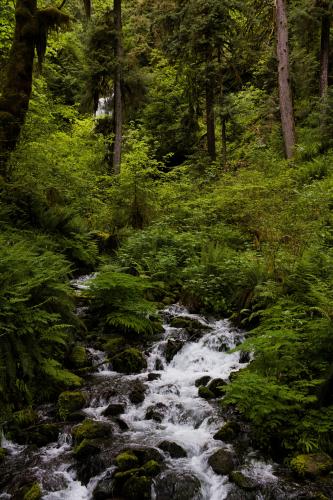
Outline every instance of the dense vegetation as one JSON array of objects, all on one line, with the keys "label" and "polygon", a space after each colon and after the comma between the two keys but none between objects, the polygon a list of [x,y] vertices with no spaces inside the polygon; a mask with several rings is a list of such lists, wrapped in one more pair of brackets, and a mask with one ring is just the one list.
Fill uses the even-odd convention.
[{"label": "dense vegetation", "polygon": [[[96,0],[89,20],[80,2],[68,0],[59,19],[53,18],[39,35],[47,51],[32,71],[32,91],[26,116],[19,115],[19,141],[2,150],[0,186],[0,261],[1,283],[0,324],[0,408],[2,422],[14,411],[55,398],[62,390],[79,386],[81,381],[68,362],[72,347],[85,341],[90,333],[75,315],[74,296],[68,280],[80,273],[101,270],[90,291],[93,311],[99,311],[101,336],[117,328],[125,335],[153,333],[152,318],[156,307],[179,300],[194,310],[230,318],[249,333],[242,349],[253,353],[254,361],[227,386],[224,404],[232,404],[252,423],[257,445],[277,451],[280,458],[320,450],[333,454],[333,193],[332,98],[329,77],[325,86],[325,25],[331,14],[331,2],[289,0],[288,5],[291,83],[297,142],[285,159],[285,132],[281,128],[274,22],[271,1],[145,1],[123,0],[121,38],[108,2]],[[0,140],[7,140],[7,71],[15,71],[11,62],[16,52],[10,50],[15,21],[13,2],[6,0],[0,14],[0,81],[3,91],[0,101]],[[121,89],[122,119],[122,157],[119,175],[114,175],[114,140],[116,133],[115,114],[94,117],[100,97],[111,97],[117,79],[121,78]],[[59,31],[44,32],[65,24]],[[24,15],[16,11],[16,22]]]}]

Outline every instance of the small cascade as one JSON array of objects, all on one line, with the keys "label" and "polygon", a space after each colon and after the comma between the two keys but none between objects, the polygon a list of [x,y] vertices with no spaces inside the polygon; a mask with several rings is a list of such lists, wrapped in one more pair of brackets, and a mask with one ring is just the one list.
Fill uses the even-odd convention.
[{"label": "small cascade", "polygon": [[108,116],[112,116],[113,114],[113,102],[114,98],[113,95],[111,96],[105,97],[101,97],[98,101],[98,107],[95,114],[96,118]]},{"label": "small cascade", "polygon": [[[87,395],[87,404],[83,411],[87,417],[113,426],[112,442],[106,450],[102,469],[89,476],[85,482],[81,481],[73,451],[73,445],[70,431],[73,424],[65,424],[60,431],[58,441],[36,451],[26,446],[19,446],[2,439],[2,446],[8,450],[9,462],[23,466],[25,471],[30,471],[42,487],[44,500],[90,500],[94,498],[94,490],[100,481],[111,478],[114,470],[113,457],[127,446],[146,446],[157,449],[162,442],[171,442],[179,446],[185,454],[179,458],[174,458],[160,449],[165,461],[165,471],[161,474],[172,474],[181,479],[189,476],[200,482],[201,490],[199,494],[186,500],[220,500],[238,497],[228,496],[234,487],[227,475],[217,475],[208,463],[209,457],[222,448],[233,452],[233,446],[214,439],[214,434],[221,428],[226,418],[217,400],[207,401],[198,395],[198,378],[221,379],[227,384],[231,373],[239,370],[247,365],[240,362],[240,353],[229,351],[243,341],[243,333],[232,326],[228,320],[210,320],[198,315],[191,314],[184,308],[177,305],[166,308],[163,314],[165,319],[164,333],[159,340],[152,345],[147,355],[147,371],[138,375],[123,375],[113,371],[105,353],[92,348],[88,350],[96,370],[90,377],[84,390]],[[248,449],[238,469],[247,477],[255,481],[258,486],[258,492],[250,498],[262,499],[297,498],[297,496],[266,496],[262,492],[267,485],[278,487],[279,481],[274,464],[261,459],[254,450]],[[199,335],[192,336],[183,329],[171,326],[175,317],[196,320],[202,327]],[[130,396],[131,391],[137,383],[145,387],[145,393],[140,402],[133,402]],[[104,413],[110,404],[121,406],[120,418],[111,419]],[[169,342],[181,342],[177,353],[170,359],[167,354]],[[159,498],[157,477],[152,486],[152,498]],[[75,287],[80,290],[85,287],[86,278],[75,281]],[[6,488],[0,498],[9,498]]]}]

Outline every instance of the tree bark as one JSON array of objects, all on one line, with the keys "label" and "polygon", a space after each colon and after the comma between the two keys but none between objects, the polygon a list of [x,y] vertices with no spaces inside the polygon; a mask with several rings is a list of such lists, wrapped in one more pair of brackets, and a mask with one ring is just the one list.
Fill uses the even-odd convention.
[{"label": "tree bark", "polygon": [[113,155],[113,170],[115,175],[119,175],[120,171],[121,160],[122,140],[123,110],[122,99],[122,64],[123,54],[122,31],[122,21],[121,0],[114,0],[114,14],[116,34],[115,56],[116,62],[114,88],[114,129],[115,133]]},{"label": "tree bark", "polygon": [[207,147],[209,155],[213,161],[216,159],[216,150],[215,127],[215,113],[214,109],[215,101],[214,84],[214,80],[212,68],[212,50],[209,44],[206,53],[206,79],[205,83],[206,105],[206,114],[207,136]]},{"label": "tree bark", "polygon": [[226,125],[227,121],[226,117],[224,113],[224,96],[223,73],[221,51],[219,47],[218,52],[219,74],[220,97],[219,95],[220,105],[220,111],[221,133],[221,138],[222,166],[225,167],[227,160],[227,140]]},{"label": "tree bark", "polygon": [[288,24],[286,0],[276,0],[276,18],[277,40],[278,75],[279,85],[279,94],[281,121],[284,141],[285,152],[287,159],[292,158],[294,151],[296,141],[295,126],[292,99],[292,95],[289,72],[289,58],[288,35]]},{"label": "tree bark", "polygon": [[322,17],[321,38],[320,66],[320,97],[325,97],[327,93],[328,87],[329,61],[330,39],[330,30],[331,18],[328,13],[324,13]]},{"label": "tree bark", "polygon": [[31,95],[32,85],[35,40],[36,32],[36,22],[37,0],[17,0],[16,5],[16,21],[14,38],[10,53],[5,82],[0,100],[0,175],[6,176],[6,166],[10,152],[13,151],[17,143],[27,112]]}]

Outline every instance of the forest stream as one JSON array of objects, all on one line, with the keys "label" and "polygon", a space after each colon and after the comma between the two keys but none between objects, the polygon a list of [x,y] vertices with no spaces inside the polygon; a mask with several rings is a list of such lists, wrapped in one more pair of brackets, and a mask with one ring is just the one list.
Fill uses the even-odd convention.
[{"label": "forest stream", "polygon": [[[14,483],[26,477],[41,483],[44,500],[78,500],[120,498],[114,491],[115,457],[125,450],[132,450],[144,462],[159,464],[159,468],[150,486],[150,492],[142,491],[142,499],[149,498],[160,500],[221,500],[307,498],[300,486],[283,476],[283,470],[251,448],[243,423],[242,436],[229,443],[216,439],[216,434],[230,416],[222,408],[217,399],[206,400],[198,395],[198,386],[204,386],[215,381],[215,388],[227,382],[233,373],[245,367],[248,360],[241,359],[240,352],[229,352],[243,341],[244,334],[225,319],[209,319],[189,312],[186,308],[176,304],[162,311],[164,333],[147,351],[147,371],[136,375],[126,375],[115,372],[106,360],[106,353],[92,348],[88,348],[95,368],[89,376],[84,391],[88,395],[86,407],[82,411],[84,417],[104,425],[107,437],[100,440],[102,451],[96,455],[79,460],[73,456],[72,424],[61,424],[58,441],[38,449],[28,446],[18,445],[3,438],[1,445],[9,451],[0,475],[1,499],[14,498],[11,493]],[[189,336],[185,329],[169,326],[173,318],[192,320],[203,327],[197,334]],[[39,408],[40,422],[52,422],[55,405],[47,405]],[[84,287],[84,280],[77,280],[75,286]],[[168,345],[177,346],[172,353],[168,352]]]}]

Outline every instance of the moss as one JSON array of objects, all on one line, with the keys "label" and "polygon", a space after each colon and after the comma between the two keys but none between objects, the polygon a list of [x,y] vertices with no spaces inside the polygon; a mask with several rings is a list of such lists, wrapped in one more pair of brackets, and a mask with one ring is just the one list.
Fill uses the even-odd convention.
[{"label": "moss", "polygon": [[82,423],[72,428],[72,431],[71,431],[76,443],[77,444],[81,443],[84,439],[88,439],[105,438],[112,436],[112,429],[110,425],[106,423],[87,419]]},{"label": "moss", "polygon": [[120,336],[111,339],[107,341],[104,345],[104,350],[111,356],[113,356],[117,354],[122,351],[122,350],[126,344],[125,338]]},{"label": "moss", "polygon": [[205,399],[213,399],[215,396],[213,392],[208,389],[208,388],[204,386],[200,386],[198,390],[198,394],[200,398],[201,397]]},{"label": "moss", "polygon": [[112,364],[115,371],[128,374],[133,373],[139,373],[142,369],[147,368],[147,363],[141,351],[135,348],[129,348],[120,353],[113,359]]},{"label": "moss", "polygon": [[116,464],[119,468],[122,471],[135,468],[139,463],[139,460],[137,456],[131,451],[126,451],[121,453],[117,456],[115,460]]},{"label": "moss", "polygon": [[3,448],[0,448],[0,463],[3,462],[7,454],[7,450]]},{"label": "moss", "polygon": [[171,326],[175,328],[182,328],[186,329],[191,332],[191,331],[196,330],[205,330],[209,329],[209,327],[202,324],[202,323],[195,319],[183,317],[176,317],[171,320],[170,325]]},{"label": "moss", "polygon": [[240,488],[247,491],[253,491],[257,489],[258,485],[250,478],[246,476],[240,471],[232,471],[229,475],[229,477],[230,481],[234,483]]},{"label": "moss", "polygon": [[69,357],[69,360],[71,364],[74,368],[81,368],[87,366],[88,362],[87,354],[86,350],[83,346],[79,345],[75,345],[72,350]]},{"label": "moss", "polygon": [[157,475],[161,472],[161,468],[160,464],[156,461],[155,460],[151,460],[149,461],[143,465],[142,470],[145,476],[153,477]]},{"label": "moss", "polygon": [[333,461],[331,457],[325,453],[318,453],[314,454],[303,454],[299,455],[292,459],[290,464],[291,468],[298,476],[303,477],[307,477],[314,478],[323,475],[327,474],[333,470]]},{"label": "moss", "polygon": [[86,403],[86,397],[83,392],[77,391],[65,391],[59,395],[58,402],[58,409],[59,415],[62,419],[66,420],[70,414],[83,408]]},{"label": "moss", "polygon": [[140,475],[141,471],[142,473],[142,468],[134,468],[124,471],[119,471],[114,474],[114,478],[116,482],[117,485],[123,484],[131,477],[135,475],[136,476]]},{"label": "moss", "polygon": [[151,496],[151,479],[147,477],[143,476],[138,477],[132,476],[124,485],[123,490],[123,494],[126,499],[131,500],[150,500]]},{"label": "moss", "polygon": [[79,460],[84,460],[90,456],[98,454],[100,451],[100,447],[92,440],[84,439],[84,440],[79,443],[79,444],[75,446],[73,453],[75,457]]},{"label": "moss", "polygon": [[59,431],[59,427],[55,424],[42,424],[27,433],[27,443],[36,445],[40,447],[47,445],[47,444],[55,441],[58,439]]},{"label": "moss", "polygon": [[39,500],[42,496],[42,491],[40,486],[38,482],[34,482],[28,490],[24,495],[23,500]]}]

